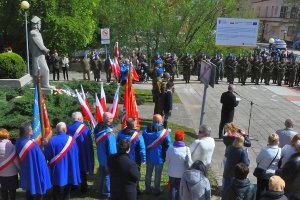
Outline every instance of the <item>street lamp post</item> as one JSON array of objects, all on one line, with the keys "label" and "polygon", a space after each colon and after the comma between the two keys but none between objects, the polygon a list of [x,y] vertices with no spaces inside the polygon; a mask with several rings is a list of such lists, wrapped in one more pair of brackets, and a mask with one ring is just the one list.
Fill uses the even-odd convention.
[{"label": "street lamp post", "polygon": [[27,1],[22,1],[20,5],[21,9],[25,11],[25,24],[26,40],[26,49],[27,65],[27,73],[30,74],[29,61],[29,54],[28,39],[28,34],[27,19],[27,10],[29,9],[30,5]]}]

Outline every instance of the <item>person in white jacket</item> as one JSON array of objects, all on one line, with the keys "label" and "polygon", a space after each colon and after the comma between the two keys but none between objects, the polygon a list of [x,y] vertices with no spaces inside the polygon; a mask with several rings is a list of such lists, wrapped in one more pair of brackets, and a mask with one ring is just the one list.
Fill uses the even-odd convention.
[{"label": "person in white jacket", "polygon": [[184,139],[184,131],[182,130],[177,130],[175,133],[175,141],[172,146],[169,147],[166,153],[166,162],[168,166],[168,171],[170,186],[170,199],[173,200],[178,200],[179,198],[179,189],[181,178],[185,170],[187,170],[192,164],[193,163],[189,147],[187,147],[183,141]]},{"label": "person in white jacket", "polygon": [[15,147],[11,142],[9,139],[9,132],[5,129],[1,128],[0,131],[0,175],[1,193],[2,199],[9,199],[13,200],[16,199],[16,190],[19,186],[18,178],[19,166],[19,161],[16,155],[15,151]]},{"label": "person in white jacket", "polygon": [[198,139],[195,140],[190,146],[191,154],[193,162],[194,161],[198,160],[202,161],[207,168],[210,166],[214,150],[215,146],[215,142],[213,138],[211,136],[210,138],[211,128],[206,125],[201,125],[199,129],[198,135]]}]

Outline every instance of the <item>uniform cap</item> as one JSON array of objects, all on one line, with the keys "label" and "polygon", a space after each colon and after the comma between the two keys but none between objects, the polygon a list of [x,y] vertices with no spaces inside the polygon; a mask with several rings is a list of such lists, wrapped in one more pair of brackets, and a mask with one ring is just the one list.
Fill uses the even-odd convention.
[{"label": "uniform cap", "polygon": [[38,17],[36,16],[34,16],[31,20],[32,23],[36,24],[40,21],[42,20]]},{"label": "uniform cap", "polygon": [[158,68],[156,71],[157,74],[162,74],[164,70],[163,68]]},{"label": "uniform cap", "polygon": [[159,64],[163,64],[162,60],[158,59],[154,62],[158,65]]}]

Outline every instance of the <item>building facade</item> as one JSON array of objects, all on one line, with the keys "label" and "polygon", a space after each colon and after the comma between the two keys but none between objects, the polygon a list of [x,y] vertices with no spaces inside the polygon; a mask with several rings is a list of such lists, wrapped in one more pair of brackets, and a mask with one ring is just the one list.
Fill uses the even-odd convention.
[{"label": "building facade", "polygon": [[289,42],[295,41],[300,39],[300,17],[299,13],[300,9],[300,0],[252,0],[251,10],[252,10],[260,20],[261,30],[261,38],[263,41],[267,41],[271,38],[278,38],[283,39]]}]

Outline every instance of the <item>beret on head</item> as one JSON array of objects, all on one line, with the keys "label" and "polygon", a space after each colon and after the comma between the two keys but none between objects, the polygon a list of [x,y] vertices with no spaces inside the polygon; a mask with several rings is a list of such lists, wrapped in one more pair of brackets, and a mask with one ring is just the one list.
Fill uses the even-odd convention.
[{"label": "beret on head", "polygon": [[163,64],[162,60],[158,59],[154,62],[158,65],[159,64]]},{"label": "beret on head", "polygon": [[285,181],[279,176],[272,176],[269,181],[269,190],[271,191],[280,192],[284,191],[285,185]]},{"label": "beret on head", "polygon": [[162,69],[164,68],[157,68],[156,73],[158,74],[162,74],[164,70]]},{"label": "beret on head", "polygon": [[178,141],[183,141],[184,139],[184,131],[182,130],[176,130],[175,135],[175,140]]}]

